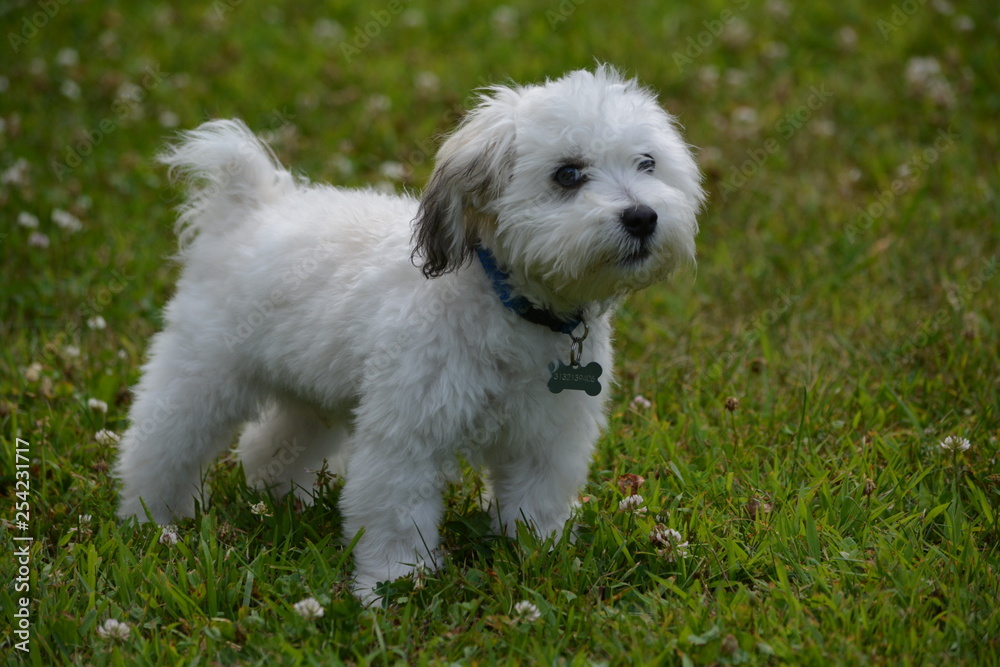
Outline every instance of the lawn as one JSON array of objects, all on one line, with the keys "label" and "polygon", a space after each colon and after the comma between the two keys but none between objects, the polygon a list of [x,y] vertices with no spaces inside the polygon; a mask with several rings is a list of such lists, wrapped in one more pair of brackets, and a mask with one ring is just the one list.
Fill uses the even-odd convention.
[{"label": "lawn", "polygon": [[[853,665],[1000,664],[1000,168],[1000,23],[990,2],[793,3],[788,0],[682,3],[555,0],[540,3],[379,0],[369,3],[146,3],[21,0],[0,5],[0,211],[3,254],[0,449],[0,650],[9,664],[59,665],[282,664],[700,664]],[[214,504],[171,529],[116,521],[112,464],[144,353],[177,276],[171,227],[178,193],[152,158],[169,136],[209,118],[238,116],[269,139],[283,162],[319,181],[418,191],[429,175],[436,146],[481,86],[500,81],[537,82],[598,61],[613,63],[657,91],[697,150],[711,200],[702,216],[697,272],[631,297],[618,319],[619,382],[581,501],[575,542],[493,538],[478,505],[479,477],[449,487],[443,540],[451,556],[444,571],[386,587],[387,608],[364,609],[347,590],[351,563],[336,505],[341,481],[328,479],[307,509],[249,490],[235,461],[223,460],[210,472]],[[630,475],[644,477],[638,499],[626,500]]]}]

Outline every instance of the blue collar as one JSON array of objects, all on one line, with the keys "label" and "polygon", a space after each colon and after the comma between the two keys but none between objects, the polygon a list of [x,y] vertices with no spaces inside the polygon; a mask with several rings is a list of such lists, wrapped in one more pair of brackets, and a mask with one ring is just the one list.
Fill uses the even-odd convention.
[{"label": "blue collar", "polygon": [[479,260],[492,284],[493,288],[503,305],[517,314],[522,318],[532,323],[545,326],[557,333],[570,334],[582,323],[582,314],[578,313],[570,320],[559,318],[550,311],[534,307],[526,297],[513,297],[512,288],[508,281],[509,275],[498,267],[492,252],[478,245],[475,250]]}]

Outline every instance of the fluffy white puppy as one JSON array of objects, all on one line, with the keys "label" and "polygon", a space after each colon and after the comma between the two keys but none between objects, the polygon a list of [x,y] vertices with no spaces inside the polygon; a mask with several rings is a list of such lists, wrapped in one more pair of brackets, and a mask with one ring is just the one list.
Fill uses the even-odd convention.
[{"label": "fluffy white puppy", "polygon": [[237,428],[247,423],[237,448],[250,483],[284,492],[308,488],[324,459],[347,477],[340,499],[346,540],[363,531],[354,551],[357,594],[371,598],[374,585],[436,564],[442,488],[460,455],[485,468],[496,528],[510,534],[521,520],[543,535],[561,531],[586,474],[592,449],[603,426],[612,364],[611,313],[621,297],[693,262],[697,212],[703,200],[699,171],[671,116],[659,107],[653,94],[605,66],[538,85],[490,88],[441,148],[422,199],[311,184],[280,167],[270,150],[239,121],[211,121],[188,133],[161,160],[190,183],[189,196],[178,221],[183,271],[165,314],[165,328],[152,341],[120,450],[121,515],[166,522],[193,513],[207,464],[228,447]]}]

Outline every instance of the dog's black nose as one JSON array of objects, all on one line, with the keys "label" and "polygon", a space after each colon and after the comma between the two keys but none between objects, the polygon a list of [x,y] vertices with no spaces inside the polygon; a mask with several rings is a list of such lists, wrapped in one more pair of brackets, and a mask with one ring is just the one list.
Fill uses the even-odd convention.
[{"label": "dog's black nose", "polygon": [[621,215],[621,222],[626,231],[632,236],[639,239],[644,239],[650,236],[656,230],[657,214],[651,207],[643,205],[639,205],[626,208]]}]

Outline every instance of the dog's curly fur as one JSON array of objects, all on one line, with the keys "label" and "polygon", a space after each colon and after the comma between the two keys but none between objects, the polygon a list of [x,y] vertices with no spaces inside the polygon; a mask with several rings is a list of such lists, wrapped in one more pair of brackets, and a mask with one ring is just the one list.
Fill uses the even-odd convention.
[{"label": "dog's curly fur", "polygon": [[671,118],[641,86],[604,66],[533,86],[490,88],[442,147],[422,199],[311,184],[280,167],[269,149],[238,120],[211,121],[186,134],[161,158],[191,189],[178,224],[183,270],[136,390],[129,429],[122,439],[117,471],[122,483],[120,514],[163,521],[193,513],[205,466],[227,447],[240,425],[239,454],[250,483],[309,496],[313,473],[325,460],[347,477],[340,499],[346,540],[365,530],[355,548],[356,591],[369,600],[376,582],[406,575],[422,564],[436,565],[442,487],[460,455],[486,468],[490,505],[499,531],[513,532],[515,521],[526,521],[542,535],[561,531],[586,474],[592,449],[605,420],[606,388],[598,398],[569,390],[555,395],[546,388],[551,361],[568,358],[569,337],[524,319],[502,303],[474,251],[483,247],[503,267],[511,293],[558,319],[582,316],[590,331],[583,358],[612,369],[610,317],[619,298],[693,262],[697,212],[703,200],[699,171]]}]

